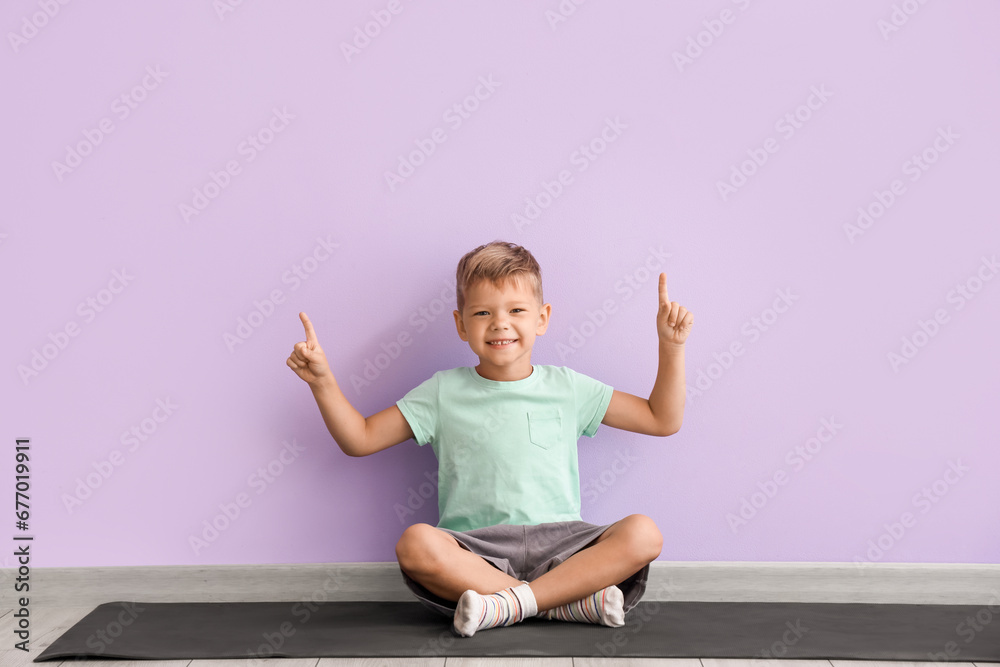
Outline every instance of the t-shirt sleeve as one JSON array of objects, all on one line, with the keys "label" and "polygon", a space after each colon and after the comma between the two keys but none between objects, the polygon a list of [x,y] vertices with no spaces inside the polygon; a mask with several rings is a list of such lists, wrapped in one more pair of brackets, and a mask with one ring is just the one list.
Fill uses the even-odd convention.
[{"label": "t-shirt sleeve", "polygon": [[570,374],[573,379],[577,413],[577,430],[579,434],[589,437],[594,436],[605,414],[613,393],[613,388],[609,385],[588,376],[572,370]]},{"label": "t-shirt sleeve", "polygon": [[396,403],[413,432],[415,441],[421,446],[433,441],[438,430],[439,404],[439,374],[435,372],[433,376],[408,392],[400,399]]}]

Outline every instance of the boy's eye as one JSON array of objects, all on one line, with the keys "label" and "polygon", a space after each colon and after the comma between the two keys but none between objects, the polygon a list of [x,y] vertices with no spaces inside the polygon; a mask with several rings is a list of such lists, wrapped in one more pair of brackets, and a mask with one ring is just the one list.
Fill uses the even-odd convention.
[{"label": "boy's eye", "polygon": [[[483,314],[488,314],[488,311],[479,311],[472,314],[475,316]],[[524,311],[524,309],[519,308],[515,308],[511,310],[514,312]]]}]

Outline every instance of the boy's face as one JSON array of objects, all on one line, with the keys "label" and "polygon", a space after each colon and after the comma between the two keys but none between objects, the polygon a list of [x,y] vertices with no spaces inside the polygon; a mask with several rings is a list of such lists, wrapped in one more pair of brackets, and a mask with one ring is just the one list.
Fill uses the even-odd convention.
[{"label": "boy's face", "polygon": [[[546,331],[552,304],[541,305],[537,302],[534,292],[525,280],[510,280],[498,287],[484,280],[470,286],[465,292],[465,304],[462,312],[455,310],[454,315],[460,338],[468,343],[480,360],[480,365],[477,369],[483,377],[497,376],[505,379],[529,375],[531,371],[530,355],[536,336],[541,335]],[[505,345],[499,341],[508,341]]]}]

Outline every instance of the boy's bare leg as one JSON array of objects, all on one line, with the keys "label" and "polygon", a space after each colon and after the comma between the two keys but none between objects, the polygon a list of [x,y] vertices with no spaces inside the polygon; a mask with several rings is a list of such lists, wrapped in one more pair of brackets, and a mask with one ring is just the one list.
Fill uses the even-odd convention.
[{"label": "boy's bare leg", "polygon": [[[662,537],[652,520],[642,515],[631,515],[611,525],[590,547],[582,550],[529,584],[539,613],[582,599],[607,587],[625,580],[659,555],[662,544]],[[395,549],[400,566],[407,574],[430,591],[447,600],[457,601],[465,591],[471,589],[485,596],[523,583],[494,567],[482,558],[462,548],[452,536],[428,524],[416,524],[406,529]]]},{"label": "boy's bare leg", "polygon": [[642,515],[631,515],[611,525],[592,545],[578,552],[551,570],[530,583],[531,590],[534,595],[539,613],[582,599],[612,585],[620,583],[641,569],[659,555],[662,544],[662,537],[652,520]]},{"label": "boy's bare leg", "polygon": [[428,524],[415,524],[406,530],[396,546],[396,552],[400,567],[412,578],[433,593],[447,600],[458,601],[464,592],[471,589],[483,595],[493,594],[506,588],[521,585],[521,581],[504,573],[479,556],[463,548],[451,535]]}]

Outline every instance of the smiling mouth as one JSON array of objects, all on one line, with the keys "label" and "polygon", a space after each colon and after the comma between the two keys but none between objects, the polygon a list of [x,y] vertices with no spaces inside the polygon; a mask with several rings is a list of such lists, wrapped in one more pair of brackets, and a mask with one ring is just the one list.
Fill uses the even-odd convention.
[{"label": "smiling mouth", "polygon": [[495,347],[503,347],[512,344],[519,339],[499,339],[494,341],[488,341],[488,345]]}]

